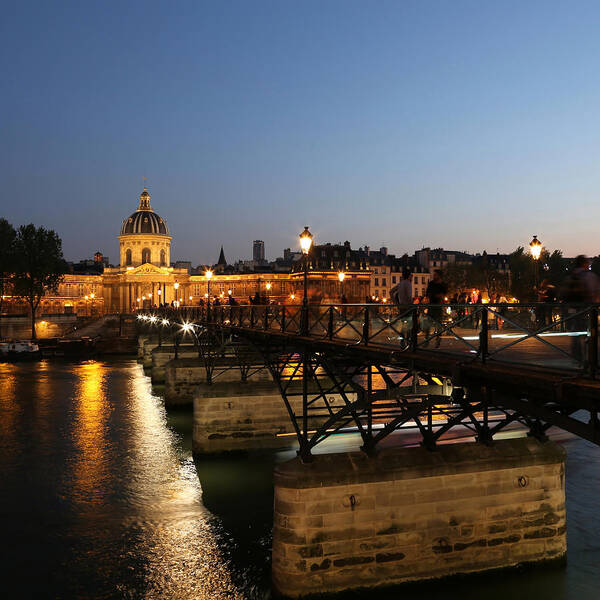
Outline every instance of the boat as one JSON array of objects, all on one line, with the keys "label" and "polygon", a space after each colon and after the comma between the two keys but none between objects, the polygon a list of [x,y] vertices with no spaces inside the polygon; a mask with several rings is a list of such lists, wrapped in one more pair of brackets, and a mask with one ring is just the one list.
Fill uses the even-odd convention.
[{"label": "boat", "polygon": [[4,342],[0,342],[0,360],[3,361],[26,360],[34,360],[39,359],[41,355],[39,346],[35,343],[30,341],[6,341]]}]

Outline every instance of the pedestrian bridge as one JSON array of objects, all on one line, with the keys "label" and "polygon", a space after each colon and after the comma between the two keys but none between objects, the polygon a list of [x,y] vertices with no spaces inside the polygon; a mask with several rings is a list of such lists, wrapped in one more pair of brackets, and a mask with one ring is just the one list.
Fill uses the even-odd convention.
[{"label": "pedestrian bridge", "polygon": [[[274,468],[273,585],[278,592],[291,597],[413,581],[539,562],[561,562],[567,554],[563,448],[548,440],[548,430],[555,426],[599,445],[598,305],[535,304],[413,305],[321,305],[213,306],[147,310],[138,315],[141,333],[155,338],[152,352],[169,360],[168,373],[194,382],[194,442],[197,453],[255,447],[296,436],[299,456]],[[318,446],[338,433],[359,437],[361,452],[321,453]],[[458,439],[475,439],[477,443],[451,443]]]},{"label": "pedestrian bridge", "polygon": [[[534,435],[543,439],[548,428],[554,425],[595,443],[600,443],[600,382],[598,378],[598,304],[534,304],[420,305],[400,306],[380,304],[352,305],[316,305],[219,306],[157,309],[137,315],[146,328],[174,337],[176,343],[194,341],[208,368],[216,353],[224,353],[229,344],[246,344],[258,362],[263,362],[277,383],[297,433],[302,455],[307,460],[314,445],[333,434],[355,426],[363,438],[363,449],[371,453],[378,442],[396,429],[411,424],[421,432],[425,446],[433,447],[453,426],[470,426],[479,441],[488,442],[504,427],[519,421]],[[291,398],[296,395],[302,396],[302,412],[292,406]],[[302,381],[303,390],[290,385],[294,379]],[[338,401],[333,406],[327,397],[334,392]],[[490,412],[494,412],[494,423],[490,423]]]}]

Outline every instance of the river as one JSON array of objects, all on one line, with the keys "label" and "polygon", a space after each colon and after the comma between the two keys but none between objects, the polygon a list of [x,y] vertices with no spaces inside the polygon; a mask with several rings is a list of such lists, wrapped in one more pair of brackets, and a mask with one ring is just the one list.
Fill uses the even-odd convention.
[{"label": "river", "polygon": [[[269,599],[273,465],[292,456],[292,452],[269,452],[256,455],[194,460],[191,452],[192,409],[168,412],[135,359],[104,361],[0,364],[0,508],[2,535],[0,567],[5,598],[72,598]],[[342,597],[414,600],[459,598],[463,600],[549,599],[596,600],[600,595],[600,448],[586,442],[558,435],[567,450],[568,565],[564,568],[505,572],[359,594],[346,594]],[[337,439],[335,449],[344,449],[344,440]]]}]

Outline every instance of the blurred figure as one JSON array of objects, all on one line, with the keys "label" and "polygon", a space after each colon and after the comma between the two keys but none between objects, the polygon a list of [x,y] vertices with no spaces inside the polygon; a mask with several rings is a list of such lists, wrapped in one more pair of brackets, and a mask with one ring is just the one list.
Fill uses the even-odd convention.
[{"label": "blurred figure", "polygon": [[[600,298],[600,280],[590,269],[592,261],[584,255],[578,255],[575,260],[574,267],[565,284],[562,294],[563,300],[567,303],[575,304],[596,303]],[[587,343],[587,326],[589,320],[586,313],[569,319],[566,326],[570,331],[580,333],[571,337],[571,349],[574,359],[585,364],[586,353],[584,344],[581,340],[585,333],[585,343]],[[567,309],[567,315],[573,315],[586,309],[583,305],[578,307],[571,307]]]},{"label": "blurred figure", "polygon": [[439,349],[441,342],[441,331],[443,327],[442,323],[443,313],[443,304],[448,291],[448,286],[443,280],[442,275],[442,271],[436,269],[433,274],[433,278],[429,283],[426,290],[426,296],[429,304],[434,305],[428,308],[428,314],[431,319],[435,334],[437,334],[435,347]]}]

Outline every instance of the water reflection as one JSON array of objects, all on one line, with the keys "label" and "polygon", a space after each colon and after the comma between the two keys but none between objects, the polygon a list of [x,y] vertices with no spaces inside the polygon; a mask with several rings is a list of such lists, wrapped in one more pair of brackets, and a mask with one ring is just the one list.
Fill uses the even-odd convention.
[{"label": "water reflection", "polygon": [[114,364],[91,362],[79,364],[62,363],[0,366],[1,445],[0,508],[4,536],[0,556],[5,587],[11,582],[20,585],[20,597],[135,598],[243,598],[231,578],[229,561],[219,547],[224,535],[220,523],[202,504],[202,491],[190,453],[181,453],[177,436],[168,426],[162,401],[152,393],[140,367],[131,360]]},{"label": "water reflection", "polygon": [[[19,592],[10,597],[57,598],[151,598],[217,600],[245,598],[253,600],[269,597],[270,555],[272,512],[272,470],[275,462],[292,458],[294,451],[191,460],[191,412],[185,411],[166,413],[161,397],[154,395],[148,378],[133,360],[115,362],[59,363],[0,365],[0,509],[3,538],[0,547],[0,567],[6,591],[16,586]],[[568,440],[567,495],[569,564],[566,570],[492,574],[450,582],[377,591],[377,598],[444,598],[504,600],[508,598],[595,599],[600,585],[600,527],[596,517],[600,476],[600,448],[582,441]],[[334,437],[326,449],[341,452],[357,448],[357,434]],[[374,593],[356,594],[352,598],[373,598]],[[416,443],[409,434],[403,443]]]}]

